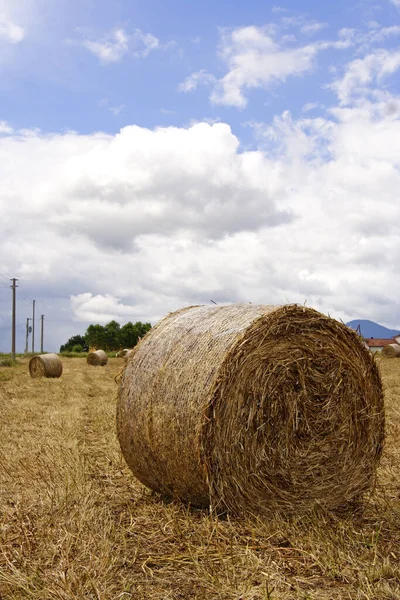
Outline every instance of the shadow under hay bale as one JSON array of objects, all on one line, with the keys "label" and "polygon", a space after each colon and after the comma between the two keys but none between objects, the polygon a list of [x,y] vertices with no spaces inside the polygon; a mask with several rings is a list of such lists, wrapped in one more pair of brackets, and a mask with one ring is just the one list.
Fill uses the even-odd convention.
[{"label": "shadow under hay bale", "polygon": [[278,307],[247,304],[190,307],[169,315],[154,327],[134,350],[122,373],[117,410],[117,432],[123,455],[135,475],[149,488],[199,506],[210,506],[217,512],[268,514],[274,511],[301,512],[319,504],[332,508],[353,500],[372,487],[384,440],[384,413],[382,384],[376,363],[357,335],[344,325],[312,309],[294,305]]},{"label": "shadow under hay bale", "polygon": [[382,349],[381,354],[383,356],[387,358],[393,358],[400,357],[400,345],[398,344],[390,344]]},{"label": "shadow under hay bale", "polygon": [[90,352],[87,356],[87,362],[89,365],[96,366],[104,366],[106,365],[108,361],[108,357],[106,353],[102,350],[96,350],[98,351]]},{"label": "shadow under hay bale", "polygon": [[50,353],[31,357],[29,364],[29,371],[32,378],[38,378],[42,377],[53,378],[59,378],[62,374],[63,368],[62,363],[58,355],[54,353]]}]

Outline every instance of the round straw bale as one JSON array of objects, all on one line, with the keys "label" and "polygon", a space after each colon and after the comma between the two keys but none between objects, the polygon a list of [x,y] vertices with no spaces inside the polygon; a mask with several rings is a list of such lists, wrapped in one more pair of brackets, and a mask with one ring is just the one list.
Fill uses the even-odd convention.
[{"label": "round straw bale", "polygon": [[108,361],[108,357],[106,353],[102,350],[95,350],[97,351],[90,352],[87,356],[87,362],[89,365],[96,366],[102,366],[106,365]]},{"label": "round straw bale", "polygon": [[355,333],[341,323],[312,309],[294,305],[277,307],[248,304],[190,307],[169,315],[154,327],[134,350],[122,373],[117,408],[117,432],[123,455],[136,477],[151,489],[198,506],[210,506],[216,512],[267,514],[275,511],[300,512],[318,504],[335,507],[355,499],[372,486],[384,439],[384,411],[381,379],[374,359]]},{"label": "round straw bale", "polygon": [[394,344],[390,344],[382,349],[381,354],[387,358],[391,358],[400,357],[400,345],[398,344],[392,343]]},{"label": "round straw bale", "polygon": [[124,349],[117,352],[116,357],[123,357],[127,359],[133,350],[134,349]]},{"label": "round straw bale", "polygon": [[62,363],[58,355],[54,353],[47,353],[49,354],[38,355],[31,358],[29,364],[29,371],[32,378],[46,377],[51,378],[59,378],[62,374],[63,368]]}]

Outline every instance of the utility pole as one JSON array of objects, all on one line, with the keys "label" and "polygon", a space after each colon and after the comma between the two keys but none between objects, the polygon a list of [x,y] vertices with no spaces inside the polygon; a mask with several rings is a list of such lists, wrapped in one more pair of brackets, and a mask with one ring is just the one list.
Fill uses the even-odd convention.
[{"label": "utility pole", "polygon": [[35,300],[33,300],[33,306],[32,329],[32,353],[34,353],[34,344],[35,326]]},{"label": "utility pole", "polygon": [[26,329],[26,338],[25,353],[28,353],[28,345],[29,327],[29,322],[31,319],[32,318],[27,318]]},{"label": "utility pole", "polygon": [[44,325],[44,315],[41,315],[41,353],[43,353],[43,343]]},{"label": "utility pole", "polygon": [[11,287],[12,291],[12,348],[11,352],[12,356],[12,359],[15,359],[16,349],[16,288],[18,287],[15,282],[19,279],[11,278],[12,283]]}]

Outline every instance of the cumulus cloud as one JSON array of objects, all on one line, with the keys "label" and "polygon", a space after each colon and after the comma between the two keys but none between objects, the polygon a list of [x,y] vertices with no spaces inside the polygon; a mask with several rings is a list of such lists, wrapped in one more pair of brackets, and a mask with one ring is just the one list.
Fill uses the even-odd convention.
[{"label": "cumulus cloud", "polygon": [[[19,277],[22,288],[38,301],[38,311],[45,313],[54,349],[92,322],[140,320],[155,322],[169,311],[194,303],[249,301],[270,303],[303,302],[340,319],[369,318],[400,328],[398,265],[400,258],[400,243],[397,228],[400,212],[397,191],[400,187],[400,121],[395,100],[387,98],[359,105],[338,107],[322,116],[294,119],[288,110],[268,124],[258,124],[259,150],[241,152],[239,141],[226,124],[197,124],[188,128],[166,128],[150,130],[131,125],[116,135],[41,134],[37,132],[11,132],[0,138],[0,251],[3,274]],[[65,318],[73,321],[69,326],[57,322]],[[0,304],[9,309],[2,295]]]},{"label": "cumulus cloud", "polygon": [[[202,122],[187,129],[167,128],[153,131],[133,126],[124,128],[117,136],[96,136],[92,138],[73,137],[76,155],[68,158],[54,174],[46,193],[41,195],[41,204],[51,203],[56,189],[61,186],[67,202],[55,210],[51,217],[52,226],[67,236],[72,231],[87,235],[96,245],[122,249],[132,248],[137,235],[163,232],[169,234],[190,231],[194,235],[206,235],[213,237],[239,230],[278,225],[289,221],[292,217],[289,209],[275,204],[275,178],[263,176],[262,168],[268,169],[268,160],[258,152],[242,154],[238,152],[239,142],[226,124],[209,125]],[[59,144],[68,144],[64,137]],[[86,144],[93,146],[86,152]]]},{"label": "cumulus cloud", "polygon": [[353,100],[355,96],[360,96],[364,98],[372,88],[373,84],[381,83],[387,78],[400,68],[400,48],[395,51],[390,51],[383,49],[379,49],[364,57],[353,61],[347,65],[345,73],[343,77],[338,79],[329,86],[336,92],[341,103],[346,104]]},{"label": "cumulus cloud", "polygon": [[23,40],[25,36],[25,32],[24,28],[16,24],[12,21],[5,15],[0,13],[0,40],[3,40],[13,44],[17,44]]},{"label": "cumulus cloud", "polygon": [[[268,303],[303,302],[340,319],[369,318],[400,329],[398,266],[400,258],[399,220],[400,158],[400,98],[381,88],[400,67],[399,53],[379,49],[349,62],[333,84],[339,102],[327,110],[317,103],[307,103],[299,119],[286,110],[267,123],[253,123],[257,149],[243,149],[227,123],[197,123],[190,126],[149,129],[132,125],[113,135],[102,133],[83,135],[71,132],[46,135],[37,130],[14,131],[7,122],[0,122],[0,279],[8,285],[7,277],[20,277],[20,289],[37,300],[38,311],[45,314],[51,351],[93,322],[140,320],[154,322],[170,311],[194,303],[250,301]],[[3,333],[9,314],[9,297],[0,295],[0,349],[9,349]],[[30,307],[19,304],[20,318],[30,316]],[[346,30],[339,39],[347,44],[354,34]],[[257,45],[268,44],[264,30]],[[24,322],[18,320],[23,345]]]},{"label": "cumulus cloud", "polygon": [[141,313],[134,307],[125,305],[120,303],[120,299],[115,297],[111,294],[103,294],[93,295],[89,292],[76,295],[72,295],[70,301],[73,314],[76,320],[85,322],[105,324],[112,320],[122,319],[125,322],[131,318],[135,319]]},{"label": "cumulus cloud", "polygon": [[98,40],[92,39],[73,40],[69,39],[65,42],[72,45],[81,46],[93,54],[99,59],[101,64],[106,65],[121,61],[126,54],[131,51],[133,56],[140,57],[147,57],[150,51],[159,47],[159,41],[156,37],[149,33],[143,33],[140,29],[136,29],[132,34],[128,34],[123,28],[116,28]]}]

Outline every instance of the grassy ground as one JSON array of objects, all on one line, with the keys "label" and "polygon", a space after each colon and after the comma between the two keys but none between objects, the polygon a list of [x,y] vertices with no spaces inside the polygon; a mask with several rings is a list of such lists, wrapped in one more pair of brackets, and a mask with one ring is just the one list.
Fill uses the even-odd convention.
[{"label": "grassy ground", "polygon": [[386,360],[381,363],[386,388],[388,435],[376,492],[362,508],[345,514],[318,512],[296,520],[272,519],[267,522],[216,520],[203,511],[193,510],[175,503],[167,504],[138,483],[124,464],[115,435],[115,377],[123,363],[123,359],[111,359],[106,367],[90,367],[85,360],[63,358],[64,372],[60,380],[32,380],[28,374],[28,359],[19,359],[16,367],[0,369],[0,599],[75,600],[181,600],[186,599],[223,600],[400,599],[400,359]]}]

